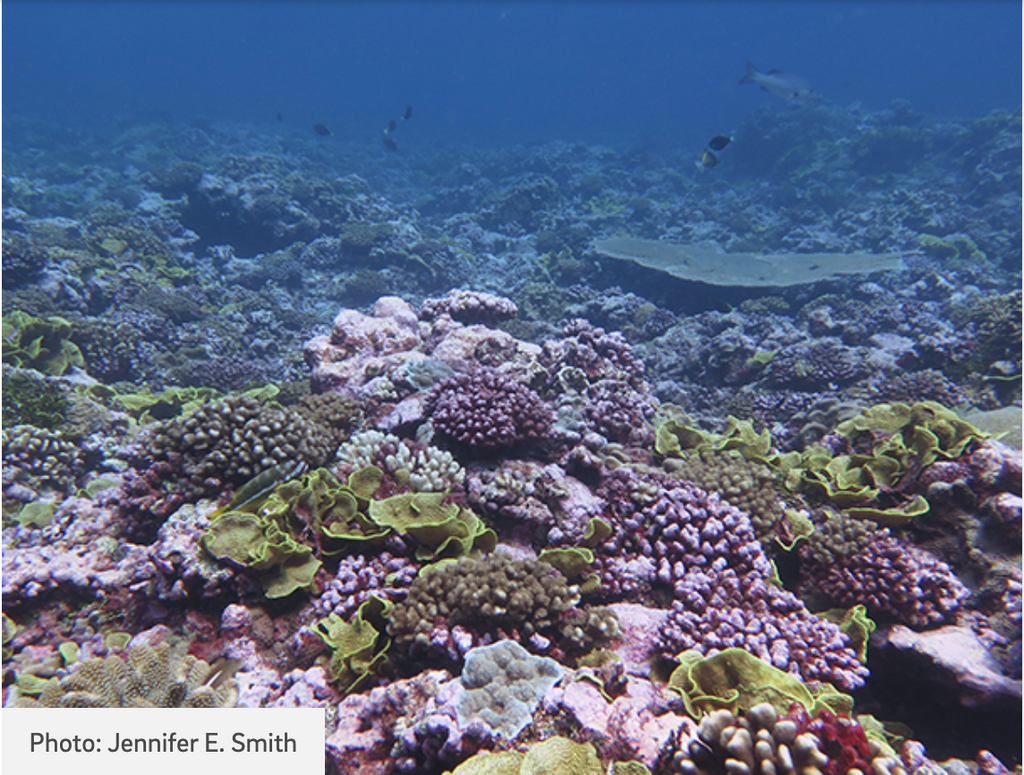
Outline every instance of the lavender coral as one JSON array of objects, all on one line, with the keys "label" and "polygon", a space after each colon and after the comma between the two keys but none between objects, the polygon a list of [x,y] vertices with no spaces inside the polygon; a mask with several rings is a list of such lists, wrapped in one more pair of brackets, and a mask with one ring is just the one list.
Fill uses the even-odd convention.
[{"label": "lavender coral", "polygon": [[802,678],[829,681],[847,690],[861,685],[868,671],[860,664],[845,635],[833,624],[811,614],[795,595],[772,584],[773,569],[758,540],[749,517],[721,500],[719,494],[709,494],[692,485],[653,473],[641,476],[622,468],[611,473],[604,489],[619,517],[615,534],[602,547],[598,561],[605,590],[627,595],[658,587],[671,589],[674,601],[658,647],[671,656],[690,648],[709,655],[733,646],[745,649],[775,666]]}]

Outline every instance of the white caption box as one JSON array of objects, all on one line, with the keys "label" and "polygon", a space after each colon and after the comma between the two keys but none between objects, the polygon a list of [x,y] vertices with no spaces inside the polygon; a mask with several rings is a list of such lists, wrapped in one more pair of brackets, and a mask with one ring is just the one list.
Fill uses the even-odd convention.
[{"label": "white caption box", "polygon": [[6,709],[2,713],[2,762],[5,772],[74,773],[78,775],[118,775],[122,773],[157,775],[217,775],[237,771],[252,775],[279,775],[283,772],[323,773],[325,768],[324,747],[325,710],[312,708],[279,709]]}]

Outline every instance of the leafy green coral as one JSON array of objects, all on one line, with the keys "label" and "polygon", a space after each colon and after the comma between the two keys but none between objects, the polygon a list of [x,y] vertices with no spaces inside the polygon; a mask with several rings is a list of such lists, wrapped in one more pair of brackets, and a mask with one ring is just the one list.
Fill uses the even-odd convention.
[{"label": "leafy green coral", "polygon": [[810,685],[805,684],[796,677],[769,664],[743,649],[728,648],[710,657],[704,657],[698,652],[691,650],[680,655],[681,663],[670,677],[668,686],[681,694],[688,712],[697,719],[705,713],[724,707],[734,713],[745,711],[763,702],[771,703],[781,715],[787,713],[794,702],[801,704],[812,716],[825,707],[834,712],[848,713],[853,708],[853,699],[825,683]]},{"label": "leafy green coral", "polygon": [[369,507],[369,518],[379,527],[390,528],[401,534],[412,536],[420,545],[416,551],[416,558],[422,560],[431,560],[443,557],[456,557],[468,555],[475,550],[491,552],[497,544],[497,537],[493,530],[486,527],[476,514],[455,504],[443,506],[446,493],[421,492],[396,495],[380,501],[371,501]]},{"label": "leafy green coral", "polygon": [[913,475],[938,460],[953,460],[966,453],[987,435],[936,402],[920,402],[912,405],[904,403],[878,404],[839,424],[835,432],[847,439],[854,452],[836,455],[824,447],[816,446],[802,452],[782,456],[777,462],[789,489],[807,488],[822,494],[852,516],[872,520],[887,526],[896,526],[928,511],[929,505],[925,497],[905,495],[903,491]]},{"label": "leafy green coral", "polygon": [[756,432],[750,422],[728,417],[725,431],[719,434],[700,430],[673,419],[657,427],[655,447],[658,454],[668,457],[685,457],[705,451],[730,451],[767,464],[774,470],[782,486],[791,492],[806,491],[818,493],[852,516],[872,520],[887,526],[895,526],[928,511],[929,505],[925,497],[904,492],[913,484],[913,476],[937,460],[953,460],[968,452],[985,434],[940,404],[928,401],[915,403],[883,403],[872,406],[838,425],[834,431],[846,440],[850,451],[839,455],[821,445],[781,455],[773,449],[769,431]]},{"label": "leafy green coral", "polygon": [[284,597],[301,588],[309,586],[321,564],[313,555],[312,548],[298,542],[288,531],[284,530],[273,520],[261,515],[238,511],[231,511],[220,515],[213,521],[201,540],[202,547],[219,560],[226,560],[262,573],[261,581],[267,598]]},{"label": "leafy green coral", "polygon": [[450,775],[604,775],[606,769],[598,757],[594,746],[589,743],[577,743],[565,737],[556,736],[531,745],[526,752],[512,751],[496,753],[486,752],[478,753],[458,766]]},{"label": "leafy green coral", "polygon": [[71,367],[82,367],[86,364],[79,348],[70,341],[72,327],[69,321],[60,317],[37,318],[20,310],[15,310],[2,317],[2,360],[17,367],[28,368],[50,375],[61,375]]},{"label": "leafy green coral", "polygon": [[315,625],[314,630],[332,650],[329,670],[332,681],[339,683],[344,693],[352,692],[369,676],[387,661],[386,653],[391,642],[386,636],[386,618],[393,608],[393,603],[372,594],[358,609],[351,622],[346,622],[339,616],[333,613]]},{"label": "leafy green coral", "polygon": [[706,451],[726,451],[735,450],[747,458],[771,463],[775,456],[771,450],[772,440],[770,433],[767,429],[758,433],[749,420],[740,420],[730,415],[727,418],[725,430],[719,434],[701,430],[674,419],[667,420],[656,429],[655,451],[662,456],[686,457],[688,454]]},{"label": "leafy green coral", "polygon": [[325,468],[318,468],[276,486],[255,512],[256,500],[216,515],[201,542],[213,556],[264,573],[262,580],[267,597],[283,597],[311,584],[320,564],[319,556],[337,554],[350,548],[352,542],[378,542],[395,532],[411,538],[416,544],[416,559],[429,560],[459,557],[492,550],[497,542],[496,534],[471,511],[455,504],[443,505],[446,493],[401,494],[378,500],[371,499],[384,477],[380,470],[371,466],[353,472],[345,485]]}]

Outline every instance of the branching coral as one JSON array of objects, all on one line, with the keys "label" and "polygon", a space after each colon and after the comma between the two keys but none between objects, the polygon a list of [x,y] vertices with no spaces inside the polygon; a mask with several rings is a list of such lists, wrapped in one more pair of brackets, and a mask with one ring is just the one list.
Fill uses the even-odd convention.
[{"label": "branching coral", "polygon": [[864,604],[872,616],[885,616],[914,627],[924,627],[948,621],[969,595],[967,588],[960,582],[947,565],[930,554],[891,535],[888,529],[879,528],[868,522],[837,513],[831,516],[815,530],[801,550],[804,561],[801,567],[804,576],[841,606]]},{"label": "branching coral", "polygon": [[674,475],[694,483],[709,492],[717,492],[727,501],[749,515],[759,538],[770,536],[776,523],[784,515],[774,485],[775,475],[769,466],[762,462],[748,459],[735,452],[719,452],[708,450],[698,455],[692,455],[682,460],[666,459],[666,467]]},{"label": "branching coral", "polygon": [[665,757],[666,771],[683,775],[708,775],[724,772],[735,775],[847,775],[870,772],[880,775],[906,775],[902,763],[878,741],[870,740],[856,721],[836,716],[826,710],[812,721],[801,709],[781,717],[772,705],[763,702],[739,716],[728,710],[717,710],[703,717],[696,736],[685,748]]}]

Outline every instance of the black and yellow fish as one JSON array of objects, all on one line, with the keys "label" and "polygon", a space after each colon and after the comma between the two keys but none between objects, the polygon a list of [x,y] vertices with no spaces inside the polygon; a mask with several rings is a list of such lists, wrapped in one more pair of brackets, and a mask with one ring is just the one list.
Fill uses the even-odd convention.
[{"label": "black and yellow fish", "polygon": [[715,167],[718,163],[718,158],[711,150],[705,149],[702,154],[701,163],[704,167]]}]

